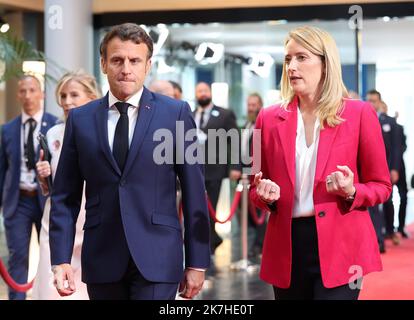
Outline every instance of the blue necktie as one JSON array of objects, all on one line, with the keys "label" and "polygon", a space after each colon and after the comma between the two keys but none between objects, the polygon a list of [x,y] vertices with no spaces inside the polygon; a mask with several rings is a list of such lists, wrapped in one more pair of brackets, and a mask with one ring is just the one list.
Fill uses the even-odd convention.
[{"label": "blue necktie", "polygon": [[128,153],[129,147],[129,137],[128,139],[129,131],[129,125],[128,110],[129,104],[124,102],[118,102],[114,104],[120,113],[120,117],[117,123],[114,137],[113,146],[113,155],[122,173],[124,168]]}]

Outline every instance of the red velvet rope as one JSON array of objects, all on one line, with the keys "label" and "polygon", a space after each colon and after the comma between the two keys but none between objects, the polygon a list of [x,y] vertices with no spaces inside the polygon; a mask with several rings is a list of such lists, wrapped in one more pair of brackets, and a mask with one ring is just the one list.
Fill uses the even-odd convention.
[{"label": "red velvet rope", "polygon": [[14,290],[14,291],[21,292],[25,292],[32,288],[34,279],[30,282],[25,284],[19,284],[14,281],[8,272],[2,260],[0,258],[0,274],[8,286]]},{"label": "red velvet rope", "polygon": [[[209,213],[213,220],[218,223],[223,224],[231,220],[236,212],[241,198],[242,192],[241,190],[237,190],[234,195],[233,204],[232,202],[230,215],[223,221],[218,220],[215,210],[212,205],[207,193],[206,195],[208,206]],[[262,213],[259,218],[257,213],[256,208],[253,203],[249,201],[248,208],[249,213],[253,220],[256,225],[261,225],[264,223],[269,212]],[[180,202],[179,209],[179,219],[182,223],[183,215],[183,209],[182,202]]]},{"label": "red velvet rope", "polygon": [[259,226],[260,225],[261,225],[265,222],[266,218],[266,217],[269,213],[268,211],[264,212],[263,211],[259,218],[256,208],[252,202],[249,202],[249,212],[255,224]]},{"label": "red velvet rope", "polygon": [[214,221],[218,223],[223,224],[231,220],[233,217],[238,207],[241,196],[241,191],[236,191],[234,195],[234,197],[233,202],[231,206],[230,214],[226,219],[222,221],[218,220],[217,215],[209,199],[207,194],[206,194],[208,205],[208,207],[210,215]]}]

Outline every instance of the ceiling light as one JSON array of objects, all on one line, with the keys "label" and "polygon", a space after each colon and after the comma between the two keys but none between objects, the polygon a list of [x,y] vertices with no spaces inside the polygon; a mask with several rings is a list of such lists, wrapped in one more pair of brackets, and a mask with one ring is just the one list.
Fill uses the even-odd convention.
[{"label": "ceiling light", "polygon": [[216,43],[204,42],[199,45],[196,52],[195,56],[195,60],[199,62],[201,64],[210,64],[217,63],[223,57],[224,53],[224,46],[225,45]]}]

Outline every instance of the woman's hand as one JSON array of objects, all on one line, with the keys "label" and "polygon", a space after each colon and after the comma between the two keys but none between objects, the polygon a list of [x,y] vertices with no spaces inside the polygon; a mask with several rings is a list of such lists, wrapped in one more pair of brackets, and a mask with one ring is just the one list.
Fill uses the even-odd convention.
[{"label": "woman's hand", "polygon": [[45,161],[43,161],[44,159],[44,151],[41,149],[40,151],[39,160],[36,164],[36,168],[38,179],[39,184],[43,195],[46,196],[48,195],[50,190],[49,190],[48,186],[47,179],[51,174],[51,168],[49,162]]},{"label": "woman's hand", "polygon": [[51,175],[51,169],[50,165],[48,161],[43,161],[44,157],[44,151],[42,150],[40,150],[40,155],[39,160],[36,164],[36,169],[39,177],[43,179],[45,179]]},{"label": "woman's hand", "polygon": [[355,195],[356,190],[354,186],[354,173],[350,170],[348,166],[338,166],[336,167],[340,170],[333,172],[327,176],[326,181],[326,188],[327,192],[333,194],[346,198]]},{"label": "woman's hand", "polygon": [[253,182],[256,187],[256,192],[262,201],[268,204],[270,204],[276,201],[280,198],[280,187],[274,182],[268,179],[261,179],[262,177],[262,172],[259,172],[259,173],[255,175],[254,182]]}]

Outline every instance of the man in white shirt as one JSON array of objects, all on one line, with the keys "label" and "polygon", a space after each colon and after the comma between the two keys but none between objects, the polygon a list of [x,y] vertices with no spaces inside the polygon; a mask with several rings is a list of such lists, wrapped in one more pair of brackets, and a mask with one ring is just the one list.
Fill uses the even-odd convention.
[{"label": "man in white shirt", "polygon": [[[93,101],[81,108],[71,110],[67,119],[61,156],[54,182],[54,191],[51,198],[50,239],[51,257],[57,290],[62,296],[71,294],[76,291],[71,264],[75,228],[85,181],[86,215],[84,239],[82,249],[82,281],[86,283],[90,299],[103,300],[174,299],[179,285],[182,296],[192,298],[201,290],[204,279],[204,271],[210,265],[208,215],[204,189],[202,167],[197,163],[193,164],[184,159],[178,160],[178,156],[161,163],[155,160],[157,147],[161,143],[153,137],[161,129],[172,134],[173,141],[181,141],[167,146],[173,148],[174,154],[183,154],[197,140],[184,141],[187,132],[196,128],[188,103],[149,91],[142,85],[150,70],[153,47],[152,40],[144,30],[136,24],[126,23],[114,27],[106,34],[101,44],[101,66],[108,79],[110,90],[104,98]],[[178,175],[183,196],[184,234],[183,238],[176,208],[176,179]],[[176,126],[184,127],[183,137]],[[183,258],[183,244],[186,252]]]},{"label": "man in white shirt", "polygon": [[[4,222],[9,253],[9,273],[17,283],[26,283],[28,275],[28,256],[32,227],[34,223],[39,234],[41,218],[45,201],[45,197],[41,193],[36,179],[35,164],[39,156],[39,145],[36,138],[40,132],[45,135],[49,128],[56,124],[57,118],[50,114],[44,112],[42,105],[43,94],[39,80],[33,76],[26,75],[19,80],[18,85],[17,99],[22,104],[22,114],[3,126],[1,132],[0,159],[0,207],[3,207]],[[25,293],[17,292],[9,289],[9,300],[25,299]]]}]

